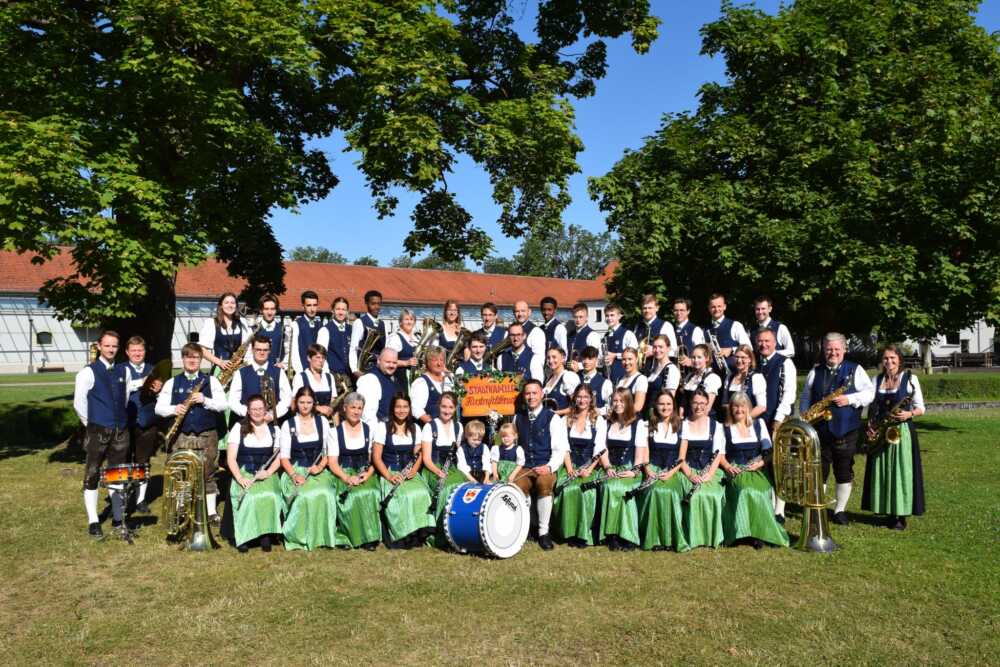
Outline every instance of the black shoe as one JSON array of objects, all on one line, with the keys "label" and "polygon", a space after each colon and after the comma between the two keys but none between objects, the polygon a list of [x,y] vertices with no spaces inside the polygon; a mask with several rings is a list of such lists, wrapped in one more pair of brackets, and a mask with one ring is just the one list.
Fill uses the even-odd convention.
[{"label": "black shoe", "polygon": [[894,530],[898,530],[901,531],[906,529],[906,519],[903,517],[897,517],[896,519],[890,527]]},{"label": "black shoe", "polygon": [[616,535],[611,535],[607,538],[606,542],[608,549],[612,551],[617,551],[621,548],[620,544]]},{"label": "black shoe", "polygon": [[847,526],[849,522],[846,512],[841,511],[833,513],[832,518],[832,522],[838,525]]},{"label": "black shoe", "polygon": [[760,550],[763,549],[764,545],[763,541],[755,538],[751,542],[752,547],[756,550]]},{"label": "black shoe", "polygon": [[272,548],[272,544],[269,535],[265,535],[260,538],[260,546],[263,552],[267,553],[271,552]]},{"label": "black shoe", "polygon": [[238,552],[243,554],[248,553],[249,549],[248,545],[245,543],[237,546],[237,548]]},{"label": "black shoe", "polygon": [[136,504],[134,511],[134,513],[141,514],[150,514],[150,509],[148,504],[145,500]]},{"label": "black shoe", "polygon": [[538,544],[541,549],[546,551],[554,549],[554,544],[549,534],[546,533],[538,536]]},{"label": "black shoe", "polygon": [[366,550],[367,551],[374,551],[376,550],[378,546],[378,542],[370,542],[362,545],[362,548]]},{"label": "black shoe", "polygon": [[98,539],[102,539],[104,536],[101,526],[100,522],[94,522],[89,524],[88,529],[88,534],[93,538]]},{"label": "black shoe", "polygon": [[784,515],[779,514],[775,514],[775,520],[778,524],[783,525],[785,524],[786,519]]},{"label": "black shoe", "polygon": [[621,539],[619,543],[620,550],[625,551],[631,551],[635,549],[637,545],[627,540]]},{"label": "black shoe", "polygon": [[654,545],[651,550],[655,552],[662,551],[667,551],[668,549],[666,546],[662,545]]}]

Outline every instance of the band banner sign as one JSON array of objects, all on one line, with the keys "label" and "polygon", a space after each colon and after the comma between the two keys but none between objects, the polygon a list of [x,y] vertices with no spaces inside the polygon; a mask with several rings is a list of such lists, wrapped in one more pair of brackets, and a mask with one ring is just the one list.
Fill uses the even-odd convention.
[{"label": "band banner sign", "polygon": [[487,417],[494,411],[505,416],[513,415],[515,411],[515,402],[521,387],[521,375],[504,374],[474,376],[464,380],[464,394],[461,401],[462,417]]}]

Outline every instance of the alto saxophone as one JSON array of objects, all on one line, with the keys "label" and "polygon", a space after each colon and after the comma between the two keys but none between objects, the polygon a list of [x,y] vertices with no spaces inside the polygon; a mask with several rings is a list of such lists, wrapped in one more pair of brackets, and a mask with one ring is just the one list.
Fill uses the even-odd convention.
[{"label": "alto saxophone", "polygon": [[907,395],[890,408],[880,420],[874,417],[870,418],[866,427],[866,439],[869,451],[872,451],[881,439],[888,445],[897,445],[901,440],[901,426],[895,416],[907,409],[912,400],[912,395]]},{"label": "alto saxophone", "polygon": [[842,395],[846,392],[848,387],[845,385],[840,387],[811,405],[806,412],[801,414],[800,418],[804,421],[814,424],[824,420],[829,422],[833,417],[832,410],[830,406],[836,398]]},{"label": "alto saxophone", "polygon": [[163,437],[165,451],[169,452],[173,441],[176,437],[180,427],[188,412],[194,400],[195,395],[199,393],[208,379],[203,377],[199,381],[192,389],[189,395],[181,405],[185,409],[182,413],[175,416],[175,418],[170,428]]},{"label": "alto saxophone", "polygon": [[255,317],[251,315],[246,315],[250,329],[250,334],[244,342],[239,346],[218,377],[223,389],[228,390],[229,386],[236,371],[242,367],[244,358],[253,340],[253,337],[258,328]]}]

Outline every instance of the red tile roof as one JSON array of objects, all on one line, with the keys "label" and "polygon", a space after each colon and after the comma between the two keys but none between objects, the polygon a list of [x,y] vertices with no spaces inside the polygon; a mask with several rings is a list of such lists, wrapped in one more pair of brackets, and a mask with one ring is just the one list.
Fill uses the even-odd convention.
[{"label": "red tile roof", "polygon": [[[376,267],[293,261],[286,261],[284,308],[294,309],[302,291],[312,289],[319,294],[321,307],[327,308],[334,297],[342,295],[348,299],[353,309],[360,307],[364,291],[378,289],[387,303],[414,304],[438,304],[450,299],[465,305],[476,305],[489,301],[506,306],[523,299],[535,306],[544,295],[552,296],[565,308],[579,301],[602,301],[606,299],[604,281],[607,271],[594,280],[577,280],[404,268]],[[69,253],[61,253],[42,265],[31,264],[32,253],[19,254],[0,250],[0,292],[35,294],[46,279],[71,274],[74,269]],[[181,298],[215,298],[223,291],[241,292],[246,282],[229,276],[224,263],[210,259],[197,266],[180,268],[177,281],[177,296]]]}]

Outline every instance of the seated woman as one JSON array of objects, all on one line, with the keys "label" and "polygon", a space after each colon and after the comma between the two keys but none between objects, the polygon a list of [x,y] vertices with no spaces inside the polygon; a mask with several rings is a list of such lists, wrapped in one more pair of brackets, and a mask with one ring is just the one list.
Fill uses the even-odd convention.
[{"label": "seated woman", "polygon": [[773,508],[773,487],[765,472],[763,454],[773,446],[764,419],[752,419],[752,402],[744,392],[737,392],[731,395],[729,402],[729,416],[725,430],[725,453],[719,463],[729,478],[725,488],[725,504],[723,514],[723,527],[726,545],[731,546],[741,540],[749,540],[756,550],[762,548],[764,542],[777,546],[788,546],[788,535],[776,520]]},{"label": "seated woman", "polygon": [[581,548],[594,545],[594,524],[597,512],[597,489],[582,490],[581,485],[594,479],[594,472],[606,448],[607,422],[597,412],[593,392],[587,384],[579,384],[573,394],[573,404],[567,417],[568,440],[570,448],[565,456],[564,467],[559,470],[554,503],[555,523],[559,535],[571,546]]},{"label": "seated woman", "polygon": [[283,505],[278,477],[273,474],[281,467],[278,458],[279,439],[275,426],[266,421],[267,409],[261,395],[253,395],[247,401],[247,416],[232,428],[228,435],[227,462],[232,478],[230,494],[236,545],[240,553],[247,553],[250,542],[259,538],[259,545],[264,552],[271,551],[271,536],[282,532],[281,513]]},{"label": "seated woman", "polygon": [[361,421],[365,400],[357,391],[347,394],[342,403],[343,418],[335,429],[329,451],[328,466],[335,479],[335,484],[338,495],[337,545],[375,550],[381,538],[381,526],[379,512],[381,492],[371,461],[372,428]]},{"label": "seated woman", "polygon": [[708,546],[715,548],[723,542],[722,512],[724,500],[724,491],[721,484],[722,472],[719,467],[725,445],[725,438],[722,425],[709,416],[710,395],[700,386],[690,397],[691,414],[683,423],[680,436],[681,440],[679,455],[682,460],[681,469],[687,479],[687,491],[684,504],[684,535],[689,547]]},{"label": "seated woman", "polygon": [[[439,521],[443,514],[449,495],[454,487],[466,481],[465,476],[456,466],[458,449],[463,437],[463,427],[456,417],[457,397],[453,392],[443,392],[439,402],[439,415],[423,426],[421,441],[422,472],[434,503],[434,515]],[[441,530],[437,545],[443,547],[447,544]]]},{"label": "seated woman", "polygon": [[285,517],[283,532],[286,550],[306,549],[311,550],[320,547],[332,547],[336,545],[337,501],[332,477],[326,467],[326,452],[331,437],[327,420],[315,411],[315,393],[303,385],[294,396],[295,415],[282,425],[280,461],[285,473],[280,483],[285,504]]},{"label": "seated woman", "polygon": [[647,426],[645,420],[640,420],[634,410],[631,391],[623,387],[615,390],[611,397],[606,440],[607,454],[602,463],[610,479],[601,485],[599,493],[600,515],[599,539],[606,542],[610,550],[632,550],[640,543],[637,505],[634,499],[625,500],[625,495],[639,485],[641,480],[635,468],[648,462]]},{"label": "seated woman", "polygon": [[644,490],[639,497],[639,523],[643,549],[657,551],[672,548],[680,553],[689,549],[684,533],[682,501],[687,491],[684,475],[680,471],[681,467],[679,435],[682,420],[675,408],[673,393],[665,392],[659,394],[653,407],[653,414],[649,424],[649,451],[650,463],[646,468],[647,479],[657,478],[653,485]]},{"label": "seated woman", "polygon": [[398,393],[391,401],[389,418],[375,427],[372,462],[380,477],[379,482],[381,494],[380,508],[386,527],[384,537],[387,547],[394,549],[420,546],[432,534],[435,524],[428,487],[419,473],[421,464],[419,431],[412,414],[409,397]]}]

